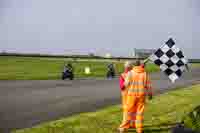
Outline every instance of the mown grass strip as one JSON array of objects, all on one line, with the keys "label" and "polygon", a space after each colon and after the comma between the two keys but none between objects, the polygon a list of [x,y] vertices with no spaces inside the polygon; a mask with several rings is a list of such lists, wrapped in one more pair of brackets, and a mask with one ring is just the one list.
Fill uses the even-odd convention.
[{"label": "mown grass strip", "polygon": [[[74,60],[63,58],[55,59],[57,58],[51,58],[31,57],[22,57],[4,56],[0,56],[0,80],[38,80],[57,79],[61,79],[61,73],[63,70],[64,63],[69,62],[71,62],[74,67],[75,74],[75,78],[100,77],[106,77],[107,67],[107,66],[109,62],[107,60],[103,61],[103,60],[99,61],[91,60]],[[117,75],[123,71],[123,62],[119,62],[115,61],[113,62],[115,65]],[[158,69],[159,68],[152,64],[147,65],[147,70],[150,72],[154,72],[158,70]],[[87,75],[83,72],[85,67],[90,67],[91,69],[91,74]]]}]

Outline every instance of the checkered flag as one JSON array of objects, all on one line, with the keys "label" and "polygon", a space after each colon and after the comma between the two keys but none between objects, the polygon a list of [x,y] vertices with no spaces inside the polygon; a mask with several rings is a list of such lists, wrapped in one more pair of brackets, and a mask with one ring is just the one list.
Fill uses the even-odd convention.
[{"label": "checkered flag", "polygon": [[166,43],[153,54],[148,58],[155,63],[155,64],[159,66],[162,71],[167,75],[172,82],[176,82],[174,81],[179,78],[182,74],[187,66],[188,61],[187,60],[184,56],[182,52],[175,44],[175,43],[171,37]]}]

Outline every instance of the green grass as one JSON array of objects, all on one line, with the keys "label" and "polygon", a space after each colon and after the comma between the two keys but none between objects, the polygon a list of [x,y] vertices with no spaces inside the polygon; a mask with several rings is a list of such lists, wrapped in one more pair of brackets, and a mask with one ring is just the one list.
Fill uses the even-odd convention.
[{"label": "green grass", "polygon": [[[106,74],[108,61],[107,60],[103,61],[103,60],[98,61],[92,60],[81,60],[75,61],[71,59],[59,58],[58,59],[54,58],[50,58],[30,57],[24,57],[4,56],[0,56],[0,80],[32,80],[43,79],[60,79],[63,68],[64,62],[70,62],[73,64],[75,71],[75,76],[76,78],[85,77],[105,77]],[[116,70],[118,74],[122,72],[123,70],[123,62],[114,62]],[[151,72],[157,71],[158,69],[159,68],[152,64],[148,64],[150,65],[147,65],[147,70]],[[91,74],[87,75],[84,72],[84,68],[89,66],[91,69]]]},{"label": "green grass", "polygon": [[[197,85],[182,89],[178,89],[155,97],[152,101],[148,102],[147,103],[145,111],[145,122],[144,120],[145,133],[169,133],[170,129],[176,122],[180,122],[187,112],[189,112],[195,107],[199,105],[200,85]],[[67,118],[47,123],[28,129],[20,130],[12,132],[15,133],[116,133],[116,130],[120,123],[122,114],[121,109],[119,104],[114,106],[108,107],[99,111],[95,112],[88,113],[84,113]],[[134,130],[131,130],[130,133],[134,132]]]},{"label": "green grass", "polygon": [[198,106],[193,110],[186,115],[183,119],[185,126],[192,129],[196,131],[200,131],[200,105]]},{"label": "green grass", "polygon": [[194,63],[193,62],[192,67],[197,67],[195,68],[200,67],[200,63]]}]

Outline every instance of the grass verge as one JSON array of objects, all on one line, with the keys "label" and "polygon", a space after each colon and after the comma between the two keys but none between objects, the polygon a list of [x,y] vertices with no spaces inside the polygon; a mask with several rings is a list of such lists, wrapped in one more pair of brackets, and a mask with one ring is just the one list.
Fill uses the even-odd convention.
[{"label": "grass verge", "polygon": [[200,67],[200,63],[193,63],[191,66],[195,68],[199,68]]},{"label": "grass verge", "polygon": [[[186,113],[190,111],[195,107],[199,105],[200,85],[195,85],[190,87],[176,90],[157,96],[151,101],[147,103],[145,111],[145,118],[144,125],[146,133],[169,133],[170,129],[175,123],[180,122],[183,117]],[[13,131],[13,133],[116,133],[116,130],[120,123],[122,114],[121,109],[119,104],[114,106],[108,107],[99,111],[95,112],[88,113],[84,113],[67,118],[47,123],[28,129]],[[134,132],[134,130],[128,132]]]},{"label": "grass verge", "polygon": [[[4,56],[0,56],[0,80],[36,80],[57,79],[61,79],[61,74],[65,62],[71,62],[74,67],[75,73],[75,78],[96,77],[104,77],[106,76],[107,66],[110,61],[104,60],[99,61],[91,60],[75,60],[63,58],[55,59],[57,58],[49,58],[43,57],[45,58],[37,57],[24,57]],[[123,62],[119,62],[115,61],[114,63],[117,75],[123,71]],[[160,69],[154,65],[150,63],[147,67],[148,72],[154,72]],[[91,69],[91,74],[87,75],[83,72],[85,67],[90,67]]]}]

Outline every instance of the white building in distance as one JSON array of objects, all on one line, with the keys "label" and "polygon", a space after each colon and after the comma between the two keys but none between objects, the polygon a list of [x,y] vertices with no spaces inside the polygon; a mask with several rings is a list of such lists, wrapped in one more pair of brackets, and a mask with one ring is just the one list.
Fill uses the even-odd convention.
[{"label": "white building in distance", "polygon": [[155,52],[157,51],[154,49],[136,49],[136,47],[133,51],[132,56],[136,58],[147,58],[148,57]]}]

